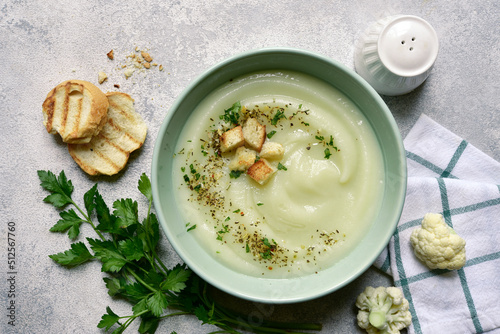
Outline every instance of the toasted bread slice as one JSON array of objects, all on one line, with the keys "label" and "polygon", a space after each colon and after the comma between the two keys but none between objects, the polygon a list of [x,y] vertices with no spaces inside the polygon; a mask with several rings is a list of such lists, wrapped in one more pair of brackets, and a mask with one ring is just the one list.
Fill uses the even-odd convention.
[{"label": "toasted bread slice", "polygon": [[49,133],[54,134],[59,133],[63,141],[67,143],[86,143],[90,142],[91,138],[100,132],[106,121],[106,117],[109,104],[106,95],[98,88],[90,82],[79,80],[70,80],[61,83],[54,88],[47,96],[42,106],[44,118],[43,123]]},{"label": "toasted bread slice", "polygon": [[145,140],[147,132],[147,127],[143,119],[135,110],[134,105],[134,101],[129,95],[118,92],[115,92],[106,94],[109,101],[109,107],[107,121],[100,133],[96,136],[87,144],[69,144],[68,149],[71,156],[84,171],[91,175],[114,175],[124,168],[128,160],[130,153],[142,146]]}]

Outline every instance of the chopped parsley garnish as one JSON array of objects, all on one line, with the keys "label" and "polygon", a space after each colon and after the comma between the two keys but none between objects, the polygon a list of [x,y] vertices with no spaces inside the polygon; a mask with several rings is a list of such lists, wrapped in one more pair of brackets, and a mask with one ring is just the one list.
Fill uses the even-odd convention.
[{"label": "chopped parsley garnish", "polygon": [[195,229],[197,226],[196,224],[190,226],[190,223],[187,223],[186,226],[187,228],[188,226],[187,231],[188,232]]},{"label": "chopped parsley garnish", "polygon": [[196,174],[196,169],[194,169],[194,165],[192,164],[190,164],[190,170],[192,174]]},{"label": "chopped parsley garnish", "polygon": [[315,136],[316,139],[320,141],[323,141],[324,140],[324,136],[317,136],[319,135]]},{"label": "chopped parsley garnish", "polygon": [[225,110],[224,111],[224,115],[221,115],[218,117],[228,123],[235,125],[238,125],[240,114],[241,106],[240,102],[236,102],[229,108]]},{"label": "chopped parsley garnish", "polygon": [[273,238],[273,241],[272,239],[273,244],[271,244],[267,238],[263,238],[261,241],[267,249],[266,249],[262,252],[260,254],[263,259],[271,259],[273,255],[273,251],[275,250],[277,245]]},{"label": "chopped parsley garnish", "polygon": [[278,170],[282,170],[287,171],[287,168],[283,165],[280,163],[278,163],[278,168],[277,166]]},{"label": "chopped parsley garnish", "polygon": [[265,204],[260,202],[256,204],[258,205],[256,206],[261,206]]},{"label": "chopped parsley garnish", "polygon": [[223,225],[223,229],[222,229],[217,232],[217,236],[216,240],[222,241],[223,235],[224,234],[229,232],[229,226],[227,225]]},{"label": "chopped parsley garnish", "polygon": [[230,178],[234,178],[235,179],[239,178],[242,173],[243,175],[243,171],[233,170],[229,173]]},{"label": "chopped parsley garnish", "polygon": [[267,134],[267,138],[269,139],[273,137],[276,133],[276,132],[277,131],[273,130],[271,131]]},{"label": "chopped parsley garnish", "polygon": [[278,121],[283,118],[287,118],[286,117],[283,110],[278,110],[271,121],[272,126],[273,125],[277,125]]},{"label": "chopped parsley garnish", "polygon": [[329,159],[332,154],[331,153],[329,149],[330,148],[326,148],[324,151],[325,155],[325,159]]}]

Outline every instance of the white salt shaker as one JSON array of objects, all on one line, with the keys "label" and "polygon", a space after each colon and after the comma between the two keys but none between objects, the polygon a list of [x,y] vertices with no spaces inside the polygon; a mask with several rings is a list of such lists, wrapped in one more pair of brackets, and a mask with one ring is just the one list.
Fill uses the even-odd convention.
[{"label": "white salt shaker", "polygon": [[387,17],[376,22],[369,27],[360,38],[355,48],[355,69],[379,94],[393,96],[405,94],[413,90],[423,83],[428,77],[437,57],[438,51],[438,40],[436,32],[430,24],[420,17],[409,15],[397,15]]}]

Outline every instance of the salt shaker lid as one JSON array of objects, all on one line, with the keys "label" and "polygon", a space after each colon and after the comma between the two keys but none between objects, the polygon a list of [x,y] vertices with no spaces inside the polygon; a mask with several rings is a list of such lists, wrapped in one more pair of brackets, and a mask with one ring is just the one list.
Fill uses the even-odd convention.
[{"label": "salt shaker lid", "polygon": [[398,17],[385,26],[379,35],[378,44],[378,50],[380,59],[388,70],[397,75],[404,77],[414,77],[426,72],[432,67],[437,57],[438,51],[438,40],[436,32],[428,22],[417,16],[406,15]]},{"label": "salt shaker lid", "polygon": [[424,82],[429,75],[437,57],[439,44],[436,32],[430,24],[420,17],[409,15],[395,15],[380,19],[369,26],[359,39],[355,48],[354,62],[356,70],[379,94],[393,96],[405,94],[412,91]]}]

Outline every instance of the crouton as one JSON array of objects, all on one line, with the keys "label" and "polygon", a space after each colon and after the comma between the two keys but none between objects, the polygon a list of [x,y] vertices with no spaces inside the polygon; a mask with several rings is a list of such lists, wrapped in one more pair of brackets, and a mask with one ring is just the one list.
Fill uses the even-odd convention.
[{"label": "crouton", "polygon": [[261,124],[254,118],[248,118],[243,127],[243,136],[247,145],[258,152],[260,152],[266,138],[266,126]]},{"label": "crouton", "polygon": [[276,171],[276,168],[269,164],[270,163],[266,160],[261,158],[256,162],[252,165],[249,168],[247,172],[248,175],[257,182],[262,185],[265,184]]},{"label": "crouton", "polygon": [[284,149],[283,147],[280,143],[272,142],[267,142],[265,143],[264,143],[261,150],[260,155],[261,158],[272,159],[279,159],[283,158],[284,153]]},{"label": "crouton", "polygon": [[254,150],[248,149],[242,146],[236,149],[236,153],[234,157],[231,161],[229,165],[230,170],[242,171],[246,171],[251,165],[255,163],[256,157],[256,153]]},{"label": "crouton", "polygon": [[221,152],[227,152],[237,148],[244,145],[245,142],[241,126],[237,126],[223,133],[220,138],[220,144]]}]

